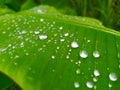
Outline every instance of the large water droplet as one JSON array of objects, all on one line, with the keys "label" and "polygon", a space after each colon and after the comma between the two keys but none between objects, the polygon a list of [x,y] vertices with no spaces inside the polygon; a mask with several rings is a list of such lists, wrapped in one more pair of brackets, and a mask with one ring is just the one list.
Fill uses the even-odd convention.
[{"label": "large water droplet", "polygon": [[89,81],[86,83],[87,88],[88,87],[89,88],[93,88],[93,83]]},{"label": "large water droplet", "polygon": [[96,68],[94,71],[94,75],[97,76],[101,75],[100,74],[98,70]]},{"label": "large water droplet", "polygon": [[47,39],[47,35],[43,35],[43,34],[39,36],[40,40],[44,40]]},{"label": "large water droplet", "polygon": [[88,56],[87,52],[84,50],[83,49],[80,53],[80,57],[85,58],[89,57]]},{"label": "large water droplet", "polygon": [[116,73],[110,73],[109,75],[109,79],[112,81],[117,81],[117,77]]},{"label": "large water droplet", "polygon": [[81,85],[77,82],[75,82],[74,85],[75,88],[79,88],[80,86]]},{"label": "large water droplet", "polygon": [[74,48],[78,48],[79,46],[77,42],[75,41],[74,40],[71,44],[71,47]]},{"label": "large water droplet", "polygon": [[93,54],[93,55],[95,58],[99,58],[100,57],[100,53],[98,51],[94,51]]}]

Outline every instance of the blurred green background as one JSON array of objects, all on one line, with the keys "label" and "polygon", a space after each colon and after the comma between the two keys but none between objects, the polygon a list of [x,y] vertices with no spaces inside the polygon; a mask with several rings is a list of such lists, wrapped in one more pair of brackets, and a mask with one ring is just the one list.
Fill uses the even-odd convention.
[{"label": "blurred green background", "polygon": [[29,9],[38,5],[49,5],[54,7],[58,9],[61,13],[69,15],[74,15],[79,16],[90,17],[98,19],[102,22],[104,26],[120,31],[120,0],[0,0],[0,15],[6,14],[6,12],[8,13],[12,13],[22,11],[20,10],[25,10]]}]

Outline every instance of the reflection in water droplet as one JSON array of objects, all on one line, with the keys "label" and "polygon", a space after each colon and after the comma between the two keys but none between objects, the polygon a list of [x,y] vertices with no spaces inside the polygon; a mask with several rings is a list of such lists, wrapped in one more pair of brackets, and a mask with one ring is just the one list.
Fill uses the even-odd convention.
[{"label": "reflection in water droplet", "polygon": [[96,68],[94,71],[94,75],[97,76],[101,75],[100,74],[98,70]]},{"label": "reflection in water droplet", "polygon": [[80,53],[80,57],[85,58],[89,57],[88,56],[87,52],[84,50],[83,49]]},{"label": "reflection in water droplet", "polygon": [[76,74],[80,74],[80,69],[77,69],[76,72]]},{"label": "reflection in water droplet", "polygon": [[80,86],[81,85],[77,82],[75,82],[74,85],[75,88],[79,88]]},{"label": "reflection in water droplet", "polygon": [[110,73],[109,75],[109,79],[112,81],[117,81],[117,77],[116,73]]},{"label": "reflection in water droplet", "polygon": [[86,83],[87,88],[88,87],[89,88],[93,88],[93,83],[89,81]]},{"label": "reflection in water droplet", "polygon": [[74,48],[78,48],[79,46],[77,42],[75,41],[74,40],[71,44],[71,47]]},{"label": "reflection in water droplet", "polygon": [[100,57],[100,53],[98,51],[94,51],[93,54],[93,55],[95,58],[99,58]]},{"label": "reflection in water droplet", "polygon": [[47,35],[43,35],[43,34],[39,36],[40,40],[44,40],[47,39]]}]

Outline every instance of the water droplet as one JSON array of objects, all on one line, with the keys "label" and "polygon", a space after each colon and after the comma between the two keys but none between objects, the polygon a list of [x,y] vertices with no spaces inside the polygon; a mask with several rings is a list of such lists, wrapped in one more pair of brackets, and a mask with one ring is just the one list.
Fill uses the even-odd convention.
[{"label": "water droplet", "polygon": [[52,55],[51,58],[54,59],[55,59],[55,56]]},{"label": "water droplet", "polygon": [[61,42],[64,42],[66,40],[64,39],[60,39]]},{"label": "water droplet", "polygon": [[78,48],[79,46],[77,42],[75,41],[74,40],[71,44],[71,47],[74,48]]},{"label": "water droplet", "polygon": [[93,83],[89,81],[86,83],[87,88],[88,87],[89,88],[93,88]]},{"label": "water droplet", "polygon": [[69,59],[69,55],[68,56],[67,54],[66,59]]},{"label": "water droplet", "polygon": [[47,39],[47,35],[43,35],[43,34],[39,36],[40,40],[44,40]]},{"label": "water droplet", "polygon": [[94,71],[94,75],[97,76],[101,75],[100,74],[98,70],[96,68]]},{"label": "water droplet", "polygon": [[58,28],[61,30],[64,28],[61,26]]},{"label": "water droplet", "polygon": [[80,86],[81,85],[77,82],[75,82],[74,85],[75,88],[79,88]]},{"label": "water droplet", "polygon": [[89,57],[88,56],[87,52],[84,50],[83,49],[80,53],[80,57],[85,58]]},{"label": "water droplet", "polygon": [[76,74],[80,74],[80,69],[77,69],[76,72]]},{"label": "water droplet", "polygon": [[27,52],[24,54],[28,56],[30,54]]},{"label": "water droplet", "polygon": [[35,34],[39,34],[39,31],[34,31]]},{"label": "water droplet", "polygon": [[43,13],[43,11],[39,9],[36,11],[39,13]]},{"label": "water droplet", "polygon": [[27,32],[28,31],[24,30],[19,34],[26,34]]},{"label": "water droplet", "polygon": [[108,86],[110,88],[113,86],[109,83]]},{"label": "water droplet", "polygon": [[100,53],[98,51],[94,51],[93,54],[93,55],[95,58],[99,58],[100,57]]},{"label": "water droplet", "polygon": [[61,48],[59,47],[57,47],[57,50]]},{"label": "water droplet", "polygon": [[109,75],[109,79],[112,81],[117,81],[117,77],[116,73],[110,73]]},{"label": "water droplet", "polygon": [[17,66],[17,64],[18,63],[14,62],[14,65]]},{"label": "water droplet", "polygon": [[40,21],[43,22],[45,20],[41,18]]},{"label": "water droplet", "polygon": [[93,80],[95,82],[97,82],[98,81],[96,77],[94,77]]},{"label": "water droplet", "polygon": [[20,47],[24,47],[24,42],[21,42],[20,45]]},{"label": "water droplet", "polygon": [[87,40],[88,43],[92,41],[88,40]]},{"label": "water droplet", "polygon": [[95,89],[98,87],[95,85],[94,88]]},{"label": "water droplet", "polygon": [[65,37],[69,36],[69,33],[65,33],[64,35]]},{"label": "water droplet", "polygon": [[52,72],[55,72],[55,69],[52,69]]}]

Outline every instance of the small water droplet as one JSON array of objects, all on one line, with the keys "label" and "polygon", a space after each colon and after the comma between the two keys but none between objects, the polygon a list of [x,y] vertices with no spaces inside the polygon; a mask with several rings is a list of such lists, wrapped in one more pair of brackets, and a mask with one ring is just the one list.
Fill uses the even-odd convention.
[{"label": "small water droplet", "polygon": [[60,39],[61,42],[64,42],[66,40],[64,39]]},{"label": "small water droplet", "polygon": [[116,73],[110,73],[109,75],[109,79],[112,81],[117,81],[117,77]]},{"label": "small water droplet", "polygon": [[99,58],[100,57],[100,53],[98,51],[94,51],[93,54],[93,55],[95,58]]},{"label": "small water droplet", "polygon": [[39,36],[40,40],[44,40],[47,39],[47,35],[43,35],[43,34]]},{"label": "small water droplet", "polygon": [[88,40],[87,40],[88,43],[92,41]]},{"label": "small water droplet", "polygon": [[27,32],[28,31],[24,30],[19,34],[26,34]]},{"label": "small water droplet", "polygon": [[57,47],[57,50],[61,48],[59,47]]},{"label": "small water droplet", "polygon": [[35,34],[39,34],[39,31],[34,31]]},{"label": "small water droplet", "polygon": [[55,59],[55,56],[52,55],[51,58],[54,59]]},{"label": "small water droplet", "polygon": [[89,81],[86,83],[87,88],[88,87],[89,88],[93,88],[93,83]]},{"label": "small water droplet", "polygon": [[64,28],[61,26],[58,28],[61,30]]},{"label": "small water droplet", "polygon": [[24,42],[21,42],[20,45],[20,47],[24,47]]},{"label": "small water droplet", "polygon": [[108,86],[110,88],[113,86],[109,83]]},{"label": "small water droplet", "polygon": [[27,52],[24,54],[28,56],[30,54]]},{"label": "small water droplet", "polygon": [[77,69],[76,72],[76,74],[80,74],[80,69]]},{"label": "small water droplet", "polygon": [[36,11],[39,13],[43,13],[43,11],[39,9]]},{"label": "small water droplet", "polygon": [[66,59],[69,59],[69,55],[68,56],[67,54]]},{"label": "small water droplet", "polygon": [[55,72],[55,69],[52,69],[52,72]]},{"label": "small water droplet", "polygon": [[95,89],[98,87],[95,85],[94,88]]},{"label": "small water droplet", "polygon": [[96,68],[94,71],[94,75],[97,76],[101,75],[100,74],[100,73]]},{"label": "small water droplet", "polygon": [[69,33],[65,33],[64,35],[65,37],[69,36]]},{"label": "small water droplet", "polygon": [[45,20],[42,18],[39,20],[42,22]]},{"label": "small water droplet", "polygon": [[93,77],[93,81],[96,82],[98,81],[96,77]]},{"label": "small water droplet", "polygon": [[75,82],[74,85],[75,88],[79,88],[80,86],[81,85],[77,82]]},{"label": "small water droplet", "polygon": [[87,58],[88,56],[87,52],[84,50],[83,49],[80,53],[80,57],[83,58]]},{"label": "small water droplet", "polygon": [[79,46],[77,42],[75,41],[74,40],[71,44],[71,47],[74,48],[78,48]]},{"label": "small water droplet", "polygon": [[17,66],[17,63],[15,61],[14,65]]}]

